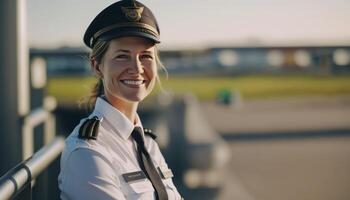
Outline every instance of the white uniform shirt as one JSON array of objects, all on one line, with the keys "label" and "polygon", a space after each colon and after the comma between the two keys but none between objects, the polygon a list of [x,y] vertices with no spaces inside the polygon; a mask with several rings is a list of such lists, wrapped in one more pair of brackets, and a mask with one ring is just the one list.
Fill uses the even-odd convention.
[{"label": "white uniform shirt", "polygon": [[[97,98],[95,109],[89,117],[97,116],[101,119],[97,140],[86,140],[78,138],[79,130],[82,123],[86,119],[83,119],[66,140],[66,145],[61,157],[61,170],[58,178],[59,186],[61,193],[61,199],[66,200],[123,200],[127,199],[138,200],[151,200],[155,199],[154,189],[151,183],[147,178],[129,182],[125,181],[121,175],[137,171],[142,171],[138,162],[136,148],[136,144],[131,137],[131,133],[135,126],[143,127],[138,118],[138,124],[134,125],[119,111],[101,98]],[[157,144],[151,137],[145,136],[145,145],[151,156],[156,168],[160,167],[167,170],[167,165],[161,153]],[[170,200],[176,200],[181,198],[170,177],[162,180],[166,188]]]}]

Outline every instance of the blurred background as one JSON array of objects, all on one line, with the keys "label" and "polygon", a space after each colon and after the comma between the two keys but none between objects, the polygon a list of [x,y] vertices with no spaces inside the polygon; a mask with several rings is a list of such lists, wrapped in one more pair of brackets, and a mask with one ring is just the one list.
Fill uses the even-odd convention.
[{"label": "blurred background", "polygon": [[[158,142],[169,165],[175,174],[174,181],[179,191],[186,199],[247,200],[277,200],[282,199],[321,200],[331,199],[344,200],[350,198],[350,76],[350,1],[340,0],[277,0],[205,0],[172,1],[168,0],[143,0],[142,2],[151,8],[159,22],[162,42],[159,47],[161,59],[169,74],[161,72],[162,88],[158,87],[141,105],[139,111],[145,127],[151,128],[158,136]],[[96,14],[115,1],[69,0],[53,1],[38,0],[22,1],[23,35],[27,57],[17,58],[28,60],[21,63],[28,71],[28,78],[18,77],[19,82],[30,82],[29,93],[29,111],[43,106],[55,120],[54,133],[66,137],[82,118],[90,114],[80,103],[89,93],[96,80],[91,72],[88,57],[89,50],[83,45],[82,38],[84,31]],[[57,178],[60,162],[56,159],[39,178],[33,189],[33,199],[58,199]],[[22,127],[28,111],[11,117],[17,124],[12,126],[19,131],[9,131],[6,119],[0,126],[4,130],[3,137],[14,137],[9,143],[11,151],[16,144],[12,142],[25,140],[21,137]],[[12,158],[8,148],[1,147],[2,166],[1,171],[2,175],[23,157],[20,149]],[[39,125],[33,131],[33,153],[45,145],[45,125]],[[22,106],[12,105],[9,101],[22,99],[20,93],[14,99],[2,100],[0,107],[4,109],[10,105],[17,108]],[[20,87],[3,86],[4,96],[13,97],[7,93],[21,91]],[[5,62],[2,85],[7,85],[9,65]],[[2,49],[2,56],[7,57],[9,48]],[[1,115],[5,119],[11,110]],[[6,24],[1,26],[2,32],[7,28]]]}]

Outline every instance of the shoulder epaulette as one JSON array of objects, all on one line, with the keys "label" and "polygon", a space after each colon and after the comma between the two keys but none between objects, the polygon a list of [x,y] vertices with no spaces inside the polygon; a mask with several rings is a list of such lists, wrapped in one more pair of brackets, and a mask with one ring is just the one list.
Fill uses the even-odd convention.
[{"label": "shoulder epaulette", "polygon": [[98,135],[98,131],[100,123],[100,121],[98,117],[96,116],[93,117],[89,119],[86,119],[81,126],[79,130],[79,134],[78,137],[82,139],[91,139],[96,140]]},{"label": "shoulder epaulette", "polygon": [[158,137],[153,133],[151,129],[145,128],[144,127],[144,131],[145,135],[149,136],[154,140]]}]

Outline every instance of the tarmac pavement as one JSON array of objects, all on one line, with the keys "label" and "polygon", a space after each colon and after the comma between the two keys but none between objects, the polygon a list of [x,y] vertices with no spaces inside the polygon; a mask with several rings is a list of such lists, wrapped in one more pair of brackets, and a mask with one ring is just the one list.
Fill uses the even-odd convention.
[{"label": "tarmac pavement", "polygon": [[[245,102],[229,107],[211,103],[203,103],[201,107],[210,125],[219,132],[226,135],[243,134],[241,135],[261,134],[261,138],[249,140],[229,140],[231,159],[227,171],[226,179],[224,181],[225,185],[217,200],[296,200],[327,200],[331,199],[340,200],[350,200],[350,131],[350,97],[343,97],[321,98],[315,97],[299,99],[279,99]],[[288,132],[299,134],[305,132],[310,132],[318,137],[303,137],[303,134],[293,138],[282,137],[271,139],[263,139],[265,135],[277,135]],[[336,130],[341,130],[347,134],[338,135]],[[319,131],[324,134],[317,135]]]},{"label": "tarmac pavement", "polygon": [[317,97],[299,98],[277,99],[260,100],[239,102],[234,103],[230,106],[221,105],[214,103],[203,103],[202,108],[207,118],[210,125],[219,132],[223,134],[246,133],[265,133],[298,132],[304,132],[306,131],[350,129],[350,95],[343,97]]},{"label": "tarmac pavement", "polygon": [[350,200],[350,137],[337,137],[335,138],[328,138],[289,140],[256,141],[252,142],[230,142],[231,156],[230,167],[225,186],[217,200],[303,200]]}]

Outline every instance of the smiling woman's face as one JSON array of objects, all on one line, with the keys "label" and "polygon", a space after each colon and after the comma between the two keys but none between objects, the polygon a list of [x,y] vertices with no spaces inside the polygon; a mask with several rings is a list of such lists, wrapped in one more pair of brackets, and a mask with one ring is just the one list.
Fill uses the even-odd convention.
[{"label": "smiling woman's face", "polygon": [[112,40],[109,45],[108,48],[102,58],[101,63],[94,65],[96,72],[102,77],[104,85],[105,94],[108,100],[115,103],[134,103],[142,101],[153,89],[156,81],[157,73],[157,69],[155,55],[155,45],[148,40],[138,37],[123,37]]}]

